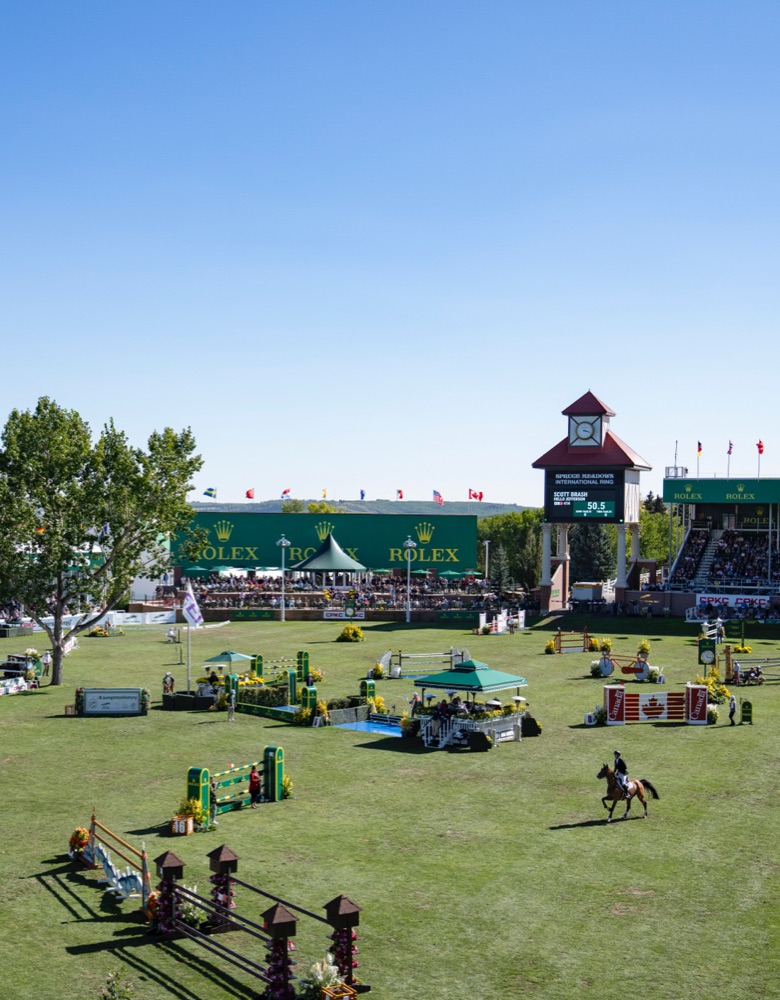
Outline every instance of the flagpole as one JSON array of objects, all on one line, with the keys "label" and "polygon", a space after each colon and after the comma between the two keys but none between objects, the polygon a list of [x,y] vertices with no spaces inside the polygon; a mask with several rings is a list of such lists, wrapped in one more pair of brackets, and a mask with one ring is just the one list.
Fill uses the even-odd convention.
[{"label": "flagpole", "polygon": [[188,621],[187,628],[187,694],[191,694],[191,627]]}]

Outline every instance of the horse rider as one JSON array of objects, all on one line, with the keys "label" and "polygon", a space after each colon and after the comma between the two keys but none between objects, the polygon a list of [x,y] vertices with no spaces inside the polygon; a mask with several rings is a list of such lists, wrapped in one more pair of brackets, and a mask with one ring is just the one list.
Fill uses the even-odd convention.
[{"label": "horse rider", "polygon": [[614,770],[616,779],[625,799],[629,799],[629,783],[627,775],[627,766],[621,755],[620,750],[614,750]]}]

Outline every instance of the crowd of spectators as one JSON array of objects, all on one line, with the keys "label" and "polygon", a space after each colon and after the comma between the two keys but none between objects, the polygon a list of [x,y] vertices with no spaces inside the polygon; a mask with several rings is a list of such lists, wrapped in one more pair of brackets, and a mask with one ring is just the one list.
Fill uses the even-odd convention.
[{"label": "crowd of spectators", "polygon": [[770,548],[766,534],[753,533],[749,534],[730,529],[724,531],[718,542],[709,573],[710,580],[715,584],[739,584],[751,586],[780,582],[780,557],[775,543],[771,547],[771,575],[769,566],[770,556]]},{"label": "crowd of spectators", "polygon": [[[309,576],[288,577],[285,582],[285,607],[292,609],[339,609],[349,595],[354,599],[357,610],[401,610],[406,607],[407,587],[405,575],[376,574],[362,577],[350,587],[334,589],[318,584]],[[409,591],[412,610],[488,610],[507,606],[507,595],[502,595],[489,583],[475,578],[455,579],[431,577],[414,577]],[[204,578],[194,578],[191,582],[201,608],[210,609],[279,608],[281,604],[281,581],[279,576],[248,577],[216,573]],[[522,595],[508,595],[512,610],[532,610],[531,603]],[[161,598],[163,593],[160,587],[157,597]]]},{"label": "crowd of spectators", "polygon": [[709,538],[709,531],[705,529],[693,529],[687,537],[681,553],[676,564],[672,582],[685,585],[691,583],[696,576],[702,556],[706,548]]}]

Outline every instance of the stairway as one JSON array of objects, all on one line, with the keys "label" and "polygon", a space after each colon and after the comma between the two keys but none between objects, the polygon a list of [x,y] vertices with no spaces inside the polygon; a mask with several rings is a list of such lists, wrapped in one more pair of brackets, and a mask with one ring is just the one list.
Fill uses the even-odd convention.
[{"label": "stairway", "polygon": [[700,560],[695,577],[691,584],[694,589],[699,590],[706,589],[709,585],[710,569],[715,557],[718,544],[723,534],[723,530],[715,530],[710,533],[710,537]]}]

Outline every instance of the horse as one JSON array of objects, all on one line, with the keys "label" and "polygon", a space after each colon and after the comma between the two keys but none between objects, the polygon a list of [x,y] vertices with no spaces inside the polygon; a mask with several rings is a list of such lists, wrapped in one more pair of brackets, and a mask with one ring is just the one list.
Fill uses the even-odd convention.
[{"label": "horse", "polygon": [[[604,807],[609,810],[609,816],[607,822],[611,822],[616,803],[624,798],[624,793],[616,778],[615,772],[605,763],[597,775],[598,779],[607,778],[607,793],[601,800]],[[628,783],[628,794],[626,800],[626,811],[621,818],[626,820],[631,804],[632,797],[637,796],[644,807],[644,818],[648,817],[645,789],[649,792],[655,800],[661,798],[649,779],[630,779]],[[612,805],[607,804],[611,801]]]}]

